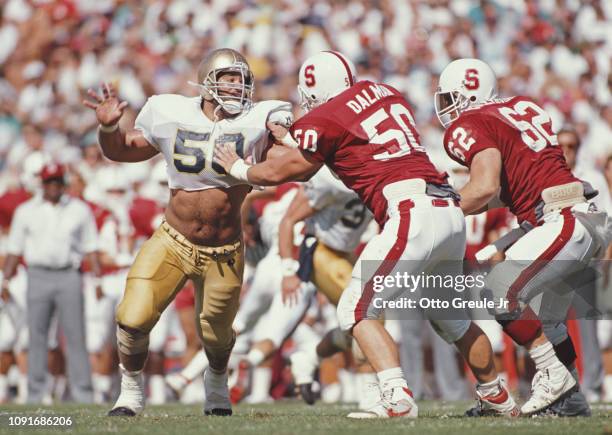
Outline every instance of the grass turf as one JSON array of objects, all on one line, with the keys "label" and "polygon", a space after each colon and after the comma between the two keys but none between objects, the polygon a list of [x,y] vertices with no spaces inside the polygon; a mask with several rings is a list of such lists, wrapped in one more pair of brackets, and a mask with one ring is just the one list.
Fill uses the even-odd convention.
[{"label": "grass turf", "polygon": [[[82,406],[71,404],[48,407],[8,405],[0,405],[0,434],[100,433],[157,435],[168,434],[264,434],[268,435],[287,434],[345,434],[356,435],[360,434],[377,435],[398,433],[407,434],[501,434],[505,433],[538,434],[612,434],[612,405],[593,406],[593,416],[589,418],[552,418],[548,417],[508,419],[504,418],[469,418],[461,416],[470,403],[419,402],[419,419],[355,420],[346,419],[345,415],[354,408],[343,405],[328,405],[319,403],[311,407],[297,400],[278,402],[266,405],[240,405],[235,408],[233,417],[203,417],[200,406],[171,405],[147,407],[143,416],[132,418],[106,416],[107,407],[90,405]],[[23,416],[61,415],[73,417],[74,425],[70,428],[32,427],[9,427],[8,414]]]}]

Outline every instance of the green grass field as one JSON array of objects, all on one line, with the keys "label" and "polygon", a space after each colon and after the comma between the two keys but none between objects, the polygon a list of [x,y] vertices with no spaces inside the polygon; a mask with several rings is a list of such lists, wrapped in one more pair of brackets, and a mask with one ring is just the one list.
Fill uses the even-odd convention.
[{"label": "green grass field", "polygon": [[[346,413],[353,409],[349,406],[320,404],[310,407],[298,401],[286,401],[268,405],[240,405],[235,408],[233,417],[203,417],[200,406],[171,405],[147,408],[144,415],[136,418],[110,418],[105,416],[107,408],[99,406],[88,406],[68,405],[49,407],[0,406],[0,434],[51,433],[98,433],[158,435],[167,434],[264,434],[268,435],[285,434],[347,434],[354,435],[361,434],[376,435],[400,433],[405,434],[500,434],[504,433],[539,434],[612,434],[612,405],[594,406],[592,418],[523,418],[515,419],[493,418],[463,418],[462,413],[471,404],[466,402],[449,404],[438,402],[419,402],[419,419],[362,420],[358,421],[345,418]],[[67,429],[9,427],[7,414],[24,416],[55,415],[71,416],[74,422],[73,428]]]}]

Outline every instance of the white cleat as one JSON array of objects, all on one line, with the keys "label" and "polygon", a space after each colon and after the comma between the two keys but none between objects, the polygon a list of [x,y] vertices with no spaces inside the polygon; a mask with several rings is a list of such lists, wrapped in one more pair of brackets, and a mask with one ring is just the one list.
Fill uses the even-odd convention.
[{"label": "white cleat", "polygon": [[499,385],[499,391],[495,394],[484,395],[479,389],[477,385],[476,390],[478,402],[476,407],[471,409],[466,412],[466,416],[474,417],[487,416],[498,416],[517,417],[520,415],[520,411],[515,401],[508,391],[505,385],[500,380]]},{"label": "white cleat", "polygon": [[528,415],[541,411],[557,401],[576,386],[576,380],[562,363],[558,361],[543,370],[539,370],[535,375],[532,382],[531,396],[527,402],[522,406],[521,411],[523,414]]},{"label": "white cleat", "polygon": [[208,416],[210,415],[217,416],[232,416],[232,408],[229,396],[228,381],[228,377],[227,370],[224,374],[219,374],[212,372],[209,367],[205,372],[204,378],[205,400],[204,414]]},{"label": "white cleat", "polygon": [[134,372],[127,372],[120,363],[121,379],[121,392],[113,408],[108,412],[108,416],[135,416],[143,412],[145,402],[144,381],[142,371]]},{"label": "white cleat", "polygon": [[180,397],[184,390],[190,383],[188,379],[179,372],[177,373],[173,373],[165,376],[165,382],[177,399]]},{"label": "white cleat", "polygon": [[397,387],[383,392],[381,400],[373,407],[365,411],[353,412],[347,415],[348,418],[359,419],[390,418],[395,418],[399,417],[408,418],[418,418],[418,407],[412,396],[411,392],[408,388],[402,387]]}]

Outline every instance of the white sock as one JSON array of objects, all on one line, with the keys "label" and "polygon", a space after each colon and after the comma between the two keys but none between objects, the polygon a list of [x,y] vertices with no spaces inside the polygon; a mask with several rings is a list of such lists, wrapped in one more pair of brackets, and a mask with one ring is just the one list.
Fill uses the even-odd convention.
[{"label": "white sock", "polygon": [[355,381],[355,377],[353,373],[345,369],[338,369],[338,377],[342,390],[342,396],[341,401],[344,403],[349,403],[356,402],[357,397]]},{"label": "white sock", "polygon": [[24,404],[27,402],[28,390],[28,381],[27,374],[20,373],[18,383],[16,403],[20,404]]},{"label": "white sock", "polygon": [[199,350],[194,356],[186,366],[181,372],[181,375],[185,378],[190,382],[191,382],[198,377],[201,376],[204,371],[208,366],[208,360],[204,351],[205,350]]},{"label": "white sock", "polygon": [[67,381],[66,376],[62,375],[59,375],[55,377],[53,387],[53,398],[59,401],[61,401],[62,400],[66,390],[67,386]]},{"label": "white sock", "polygon": [[604,401],[607,402],[612,402],[612,374],[606,374],[604,378]]},{"label": "white sock", "polygon": [[111,385],[111,377],[108,375],[93,373],[92,376],[92,381],[94,392],[94,403],[103,403],[108,397],[110,393]]},{"label": "white sock", "polygon": [[545,343],[529,350],[529,353],[534,362],[536,366],[537,370],[543,370],[549,367],[554,363],[559,361],[552,345],[549,341]]},{"label": "white sock", "polygon": [[126,370],[124,366],[121,364],[119,364],[120,370],[122,375],[134,378],[136,378],[142,373],[142,369],[140,370],[134,371],[130,371]]},{"label": "white sock", "polygon": [[272,374],[272,369],[268,367],[256,367],[253,372],[251,392],[251,397],[257,399],[264,399],[269,397],[269,391],[271,386]]},{"label": "white sock", "polygon": [[497,395],[500,391],[500,383],[501,381],[499,376],[492,381],[485,383],[479,383],[477,386],[478,391],[485,397],[489,396],[493,396]]},{"label": "white sock", "polygon": [[7,376],[2,374],[1,376],[0,374],[0,403],[7,401],[8,397],[8,380]]},{"label": "white sock", "polygon": [[164,376],[157,374],[149,376],[149,400],[151,404],[162,404],[166,402],[165,385]]},{"label": "white sock", "polygon": [[359,408],[363,410],[367,410],[376,404],[380,398],[380,392],[378,379],[375,373],[357,373],[356,375],[357,391],[359,399]]},{"label": "white sock", "polygon": [[381,391],[384,391],[395,388],[407,388],[407,383],[405,379],[401,367],[396,367],[384,370],[377,373]]},{"label": "white sock", "polygon": [[246,357],[246,359],[252,367],[256,367],[260,364],[265,360],[266,356],[262,351],[256,348],[252,348],[248,353]]}]

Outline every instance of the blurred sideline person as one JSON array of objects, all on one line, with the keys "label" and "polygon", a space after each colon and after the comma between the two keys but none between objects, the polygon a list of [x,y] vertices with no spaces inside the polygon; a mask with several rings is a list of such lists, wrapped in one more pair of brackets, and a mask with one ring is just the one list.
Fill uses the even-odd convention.
[{"label": "blurred sideline person", "polygon": [[[418,417],[418,409],[402,372],[396,344],[379,320],[386,302],[395,300],[403,290],[394,286],[375,297],[374,282],[377,278],[397,272],[418,274],[424,271],[444,275],[459,275],[465,248],[465,221],[457,203],[457,194],[448,184],[446,175],[436,171],[419,140],[410,106],[397,90],[387,85],[366,81],[356,82],[354,68],[349,60],[339,52],[325,51],[308,58],[300,68],[298,89],[307,114],[293,124],[290,132],[279,126],[276,135],[295,142],[295,148],[277,158],[259,164],[249,165],[227,146],[217,146],[215,159],[234,177],[256,185],[274,185],[296,179],[308,179],[325,164],[368,205],[382,231],[368,242],[353,270],[351,282],[344,291],[338,305],[338,316],[341,330],[352,333],[368,361],[376,370],[382,399],[367,412],[350,413],[348,417],[363,418]],[[499,378],[494,367],[490,342],[484,333],[460,311],[441,312],[431,309],[426,313],[437,332],[449,343],[454,343],[472,370],[479,383],[477,390],[479,400],[490,413],[513,416],[518,415],[518,408]],[[367,259],[378,264],[376,271],[367,271]],[[447,290],[442,296],[447,297],[452,290]]]},{"label": "blurred sideline person", "polygon": [[275,122],[291,125],[291,104],[279,101],[252,102],[253,77],[247,61],[240,53],[230,49],[217,49],[206,55],[198,69],[196,85],[201,96],[191,98],[179,95],[167,94],[151,96],[138,115],[134,129],[124,131],[118,126],[127,102],[119,102],[111,85],[103,84],[101,96],[89,89],[89,95],[95,100],[83,102],[88,107],[95,110],[99,125],[99,141],[104,155],[111,160],[122,162],[138,162],[147,160],[161,152],[166,160],[171,197],[165,213],[165,220],[148,241],[143,244],[129,272],[124,296],[117,309],[117,338],[122,375],[121,393],[109,416],[133,416],[142,412],[145,403],[142,370],[147,358],[150,332],[163,312],[189,278],[196,286],[196,309],[199,331],[209,363],[205,376],[206,405],[204,409],[205,415],[232,415],[227,384],[227,364],[235,339],[232,323],[238,308],[243,271],[243,247],[241,241],[240,209],[243,200],[252,187],[227,175],[221,166],[212,162],[214,143],[231,144],[235,151],[252,162],[265,158],[269,143],[268,124]]},{"label": "blurred sideline person", "polygon": [[[470,169],[470,180],[459,192],[461,196],[461,208],[465,214],[477,214],[489,208],[508,206],[520,222],[522,231],[505,252],[505,261],[497,264],[487,276],[486,286],[491,298],[507,300],[507,305],[490,310],[506,332],[515,342],[528,350],[537,370],[532,382],[532,395],[520,410],[524,414],[550,412],[563,415],[590,415],[590,410],[579,388],[574,366],[576,355],[574,346],[563,322],[573,295],[570,277],[580,276],[590,259],[602,254],[607,247],[610,236],[606,212],[597,212],[587,200],[598,194],[589,184],[573,176],[566,164],[552,128],[550,116],[532,100],[521,96],[502,99],[496,97],[497,87],[496,78],[490,66],[477,59],[460,59],[450,63],[442,72],[434,101],[439,120],[445,128],[444,145],[449,157]],[[568,289],[562,296],[557,290]]]},{"label": "blurred sideline person", "polygon": [[41,403],[45,392],[47,365],[48,335],[53,314],[58,311],[60,325],[66,340],[67,372],[72,400],[90,404],[93,400],[90,365],[86,348],[85,335],[83,282],[80,270],[82,258],[86,257],[97,280],[95,285],[99,291],[100,268],[97,252],[97,233],[93,215],[85,203],[64,193],[65,187],[64,166],[52,163],[44,166],[41,172],[43,187],[42,196],[37,196],[20,205],[15,212],[9,236],[2,285],[2,294],[7,294],[9,281],[15,274],[21,254],[27,265],[28,351],[28,403]]}]

